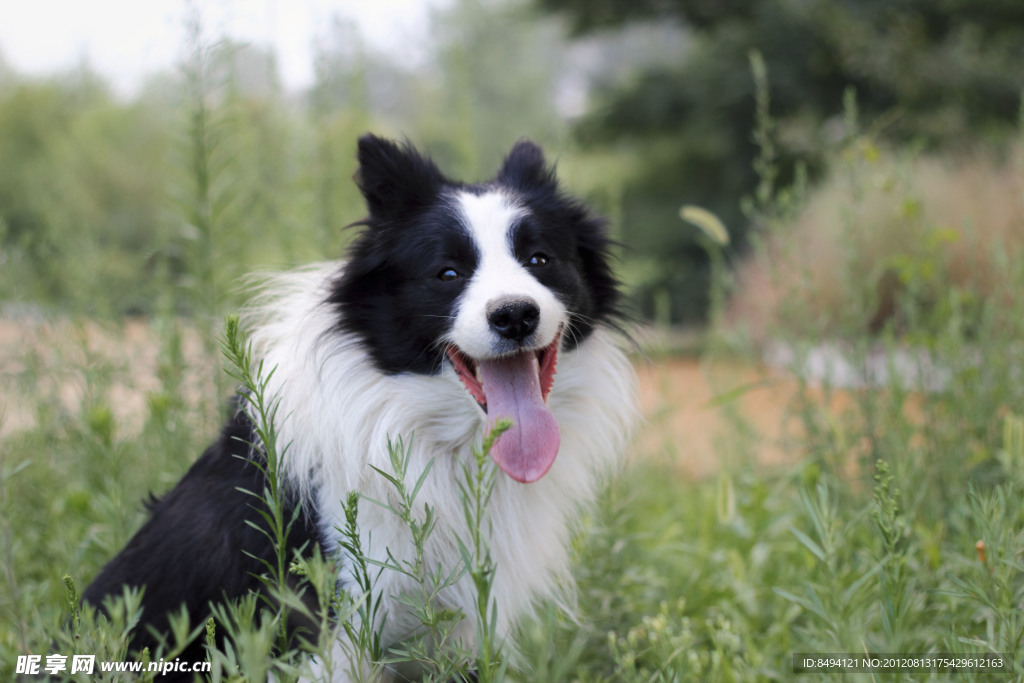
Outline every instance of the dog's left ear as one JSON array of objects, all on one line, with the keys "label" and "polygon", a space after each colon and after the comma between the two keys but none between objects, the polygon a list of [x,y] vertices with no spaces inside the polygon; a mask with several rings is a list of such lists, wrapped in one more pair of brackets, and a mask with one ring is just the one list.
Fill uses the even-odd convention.
[{"label": "dog's left ear", "polygon": [[553,169],[548,168],[541,148],[535,143],[526,139],[522,139],[515,144],[505,159],[496,179],[499,184],[507,185],[522,190],[551,188],[557,186],[557,182]]}]

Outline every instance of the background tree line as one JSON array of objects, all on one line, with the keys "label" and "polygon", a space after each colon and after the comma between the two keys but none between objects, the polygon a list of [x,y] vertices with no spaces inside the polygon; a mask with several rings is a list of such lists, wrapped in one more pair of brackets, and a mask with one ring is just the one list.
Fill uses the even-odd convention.
[{"label": "background tree line", "polygon": [[[232,298],[230,282],[244,270],[338,255],[348,235],[342,228],[362,215],[352,183],[354,138],[367,128],[409,137],[427,148],[453,176],[486,178],[515,139],[529,135],[550,148],[567,183],[611,216],[622,243],[630,292],[642,315],[674,323],[699,322],[707,313],[708,262],[696,235],[677,218],[682,203],[700,204],[719,214],[735,237],[734,254],[744,253],[749,222],[740,205],[756,186],[753,85],[747,56],[755,48],[768,66],[780,177],[786,183],[799,162],[816,178],[824,155],[843,133],[839,121],[844,91],[853,88],[863,120],[877,124],[881,138],[954,153],[983,146],[999,151],[1016,129],[1024,81],[1024,6],[1011,0],[943,1],[827,0],[548,0],[487,2],[460,0],[433,14],[426,58],[411,65],[363,45],[355,26],[338,19],[316,40],[315,83],[306,93],[285,92],[276,73],[275,56],[262,48],[209,39],[198,24],[189,29],[192,55],[176,73],[156,74],[134,98],[120,98],[87,66],[47,79],[27,79],[0,66],[0,300],[96,314],[152,313],[160,305],[187,311],[196,298],[167,297],[168,284],[196,285],[192,258],[219,259],[224,297]],[[207,232],[182,206],[194,206],[196,153],[205,155],[210,175],[205,200],[212,202]],[[209,115],[198,132],[194,116],[199,104]]]}]

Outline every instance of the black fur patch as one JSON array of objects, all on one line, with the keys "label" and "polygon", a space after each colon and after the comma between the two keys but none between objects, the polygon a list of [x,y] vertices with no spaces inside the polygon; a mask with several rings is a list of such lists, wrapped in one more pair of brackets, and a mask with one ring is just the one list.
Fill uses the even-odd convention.
[{"label": "black fur patch", "polygon": [[[573,315],[564,343],[571,347],[586,338],[598,324],[618,317],[619,290],[610,265],[610,245],[603,220],[592,216],[583,204],[562,192],[538,145],[522,140],[513,147],[493,181],[471,186],[445,178],[435,164],[411,147],[366,134],[359,141],[357,180],[366,200],[369,216],[359,223],[366,227],[350,249],[345,270],[334,286],[328,301],[339,308],[340,327],[360,340],[382,372],[432,374],[439,372],[445,357],[442,340],[453,322],[459,297],[478,264],[479,254],[460,216],[456,198],[458,192],[477,194],[499,190],[525,209],[526,215],[511,231],[515,256],[525,265],[538,251],[548,257],[546,266],[530,270],[538,280],[554,292]],[[438,276],[449,267],[461,276],[449,282]]]},{"label": "black fur patch", "polygon": [[[202,624],[210,616],[209,603],[263,591],[258,576],[266,571],[260,560],[272,561],[276,553],[267,537],[249,523],[266,526],[258,511],[266,508],[262,500],[241,490],[263,494],[266,480],[260,468],[255,465],[249,444],[254,439],[252,425],[241,411],[227,423],[217,441],[208,448],[171,492],[149,503],[151,517],[122,550],[102,570],[83,594],[83,600],[100,608],[106,596],[121,596],[124,585],[143,588],[143,618],[133,634],[130,650],[138,651],[147,646],[154,655],[158,643],[148,630],[168,634],[168,613],[179,612],[183,604],[188,610],[191,626]],[[301,547],[308,553],[318,541],[315,511],[306,511],[298,519],[288,539],[289,558]],[[204,661],[206,657],[201,637],[179,656],[182,661]],[[286,502],[288,519],[296,503],[292,495]],[[159,680],[175,680],[171,674]],[[191,681],[192,673],[181,678]]]}]

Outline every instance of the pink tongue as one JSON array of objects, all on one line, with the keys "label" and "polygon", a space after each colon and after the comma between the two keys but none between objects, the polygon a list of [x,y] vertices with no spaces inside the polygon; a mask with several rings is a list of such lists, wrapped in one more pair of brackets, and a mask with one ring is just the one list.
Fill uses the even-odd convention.
[{"label": "pink tongue", "polygon": [[479,362],[479,370],[486,398],[490,426],[500,418],[509,418],[513,426],[500,436],[493,445],[491,455],[504,472],[517,481],[529,483],[540,479],[553,464],[560,444],[560,436],[557,422],[542,398],[537,357],[535,353],[527,352],[509,357]]}]

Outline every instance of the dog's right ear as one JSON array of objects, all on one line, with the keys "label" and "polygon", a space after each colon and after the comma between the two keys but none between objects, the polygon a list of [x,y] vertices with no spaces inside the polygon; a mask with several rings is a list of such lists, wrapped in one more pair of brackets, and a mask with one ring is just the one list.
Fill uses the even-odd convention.
[{"label": "dog's right ear", "polygon": [[394,219],[418,208],[425,207],[435,200],[445,181],[444,176],[433,162],[421,154],[407,141],[401,145],[372,134],[365,134],[359,138],[357,155],[359,166],[355,176],[355,181],[366,200],[372,218]]},{"label": "dog's right ear", "polygon": [[553,169],[548,167],[541,147],[528,139],[521,139],[513,147],[505,159],[496,179],[498,183],[526,191],[538,189],[557,189],[557,183]]}]

